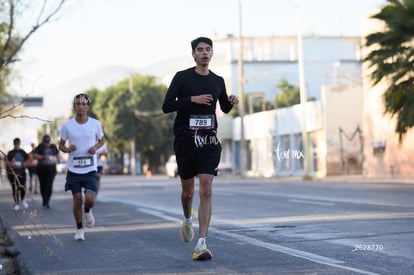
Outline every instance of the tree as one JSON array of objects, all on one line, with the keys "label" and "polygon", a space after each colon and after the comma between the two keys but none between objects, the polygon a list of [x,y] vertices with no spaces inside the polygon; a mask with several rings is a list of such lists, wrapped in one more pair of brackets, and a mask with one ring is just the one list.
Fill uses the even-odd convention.
[{"label": "tree", "polygon": [[275,99],[275,104],[277,108],[281,108],[290,106],[301,103],[300,102],[300,92],[299,88],[292,85],[288,83],[289,82],[285,79],[281,79],[280,83],[276,86],[282,91],[278,94]]},{"label": "tree", "polygon": [[[18,61],[18,54],[22,49],[24,45],[33,34],[40,28],[52,20],[57,14],[64,4],[65,0],[61,0],[50,5],[47,0],[42,0],[39,6],[39,1],[5,0],[0,0],[0,73],[0,95],[3,100],[0,103],[0,112],[2,112],[4,105],[9,104],[11,100],[5,100],[6,97],[10,97],[10,93],[7,92],[8,79],[6,78],[10,75],[11,71],[10,65]],[[18,19],[26,12],[36,12],[36,19],[34,23],[26,33],[22,35],[17,32]]]},{"label": "tree", "polygon": [[47,134],[51,136],[52,142],[57,143],[59,139],[61,126],[62,126],[67,119],[64,117],[59,117],[45,123],[41,125],[40,129],[37,132],[37,139],[41,141],[43,136]]},{"label": "tree", "polygon": [[136,74],[132,76],[132,86],[131,88],[130,78],[123,80],[117,84],[108,88],[103,91],[96,94],[95,102],[93,105],[93,111],[102,124],[108,144],[109,150],[119,157],[126,152],[130,152],[131,141],[135,141],[136,147],[136,151],[141,153],[142,159],[153,167],[153,171],[156,171],[156,167],[160,166],[163,158],[171,153],[172,143],[171,133],[172,131],[171,116],[165,116],[161,110],[161,106],[165,93],[167,89],[164,85],[157,83],[155,77],[145,76]]},{"label": "tree", "polygon": [[[263,97],[258,97],[252,96],[252,94],[248,92],[244,93],[244,101],[243,99],[244,105],[245,115],[269,110],[274,109],[274,107],[272,103],[267,101],[264,102],[262,101],[266,99]],[[232,117],[238,117],[239,115],[239,108],[235,107],[233,107],[229,113],[228,115]],[[264,109],[263,107],[264,104]]]},{"label": "tree", "polygon": [[404,135],[414,124],[414,0],[388,0],[388,4],[382,7],[380,11],[371,17],[383,22],[385,26],[383,31],[369,34],[366,38],[365,46],[370,51],[363,62],[367,62],[372,70],[372,79],[376,86],[382,79],[387,84],[384,95],[385,112],[397,117],[397,123],[395,131],[399,134],[400,143]]}]

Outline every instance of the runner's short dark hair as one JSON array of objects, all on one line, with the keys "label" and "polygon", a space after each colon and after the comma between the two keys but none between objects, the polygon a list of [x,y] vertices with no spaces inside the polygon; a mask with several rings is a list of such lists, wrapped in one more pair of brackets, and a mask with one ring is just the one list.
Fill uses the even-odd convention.
[{"label": "runner's short dark hair", "polygon": [[211,47],[213,47],[213,43],[211,39],[206,37],[199,37],[191,41],[191,46],[193,51],[195,51],[195,49],[199,43],[203,42],[207,44]]},{"label": "runner's short dark hair", "polygon": [[73,102],[73,104],[75,104],[75,100],[77,99],[81,99],[83,101],[87,101],[85,102],[89,105],[91,105],[92,100],[90,98],[87,94],[83,93],[79,93],[81,94],[78,94],[74,97]]}]

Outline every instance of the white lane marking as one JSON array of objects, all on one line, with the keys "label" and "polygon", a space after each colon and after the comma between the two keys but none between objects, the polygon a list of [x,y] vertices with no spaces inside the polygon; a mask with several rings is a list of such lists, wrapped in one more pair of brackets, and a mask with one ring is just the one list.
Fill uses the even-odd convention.
[{"label": "white lane marking", "polygon": [[325,206],[333,206],[336,204],[329,202],[321,202],[309,200],[293,199],[289,199],[288,201],[290,202],[306,204],[322,205]]},{"label": "white lane marking", "polygon": [[[318,195],[306,195],[290,194],[286,193],[282,194],[283,193],[277,193],[263,192],[259,191],[254,194],[270,197],[280,197],[290,199],[316,200],[320,201],[324,201],[334,203],[347,203],[360,205],[360,204],[364,205],[387,206],[394,206],[398,207],[411,208],[411,205],[395,203],[388,203],[381,201],[373,199],[356,198],[352,198],[326,197]],[[246,194],[245,192],[235,191],[233,195],[242,194]]]},{"label": "white lane marking", "polygon": [[241,218],[223,219],[217,218],[214,220],[216,224],[228,224],[248,228],[252,226],[255,227],[259,224],[289,223],[313,222],[334,221],[350,221],[361,220],[365,221],[370,220],[377,220],[379,219],[384,220],[393,219],[410,218],[414,218],[414,212],[364,212],[362,213],[350,213],[328,214],[305,215],[297,216],[264,217],[262,218]]},{"label": "white lane marking", "polygon": [[255,246],[265,248],[282,253],[314,262],[324,265],[335,267],[337,268],[355,272],[362,274],[379,275],[379,274],[343,265],[345,262],[338,260],[303,251],[282,246],[270,243],[265,242],[252,238],[238,234],[233,233],[215,229],[216,228],[210,228],[210,231],[213,231],[217,233]]},{"label": "white lane marking", "polygon": [[171,216],[166,215],[162,213],[157,210],[153,210],[153,209],[139,207],[137,210],[144,213],[169,221],[180,223],[182,222],[182,219],[175,218]]},{"label": "white lane marking", "polygon": [[[229,232],[212,227],[210,227],[209,230],[222,235],[233,238],[233,239],[247,243],[251,245],[268,249],[300,258],[321,264],[362,274],[373,275],[379,275],[379,274],[343,265],[345,262],[311,253],[278,245],[261,241],[253,238],[234,233]],[[166,208],[161,207],[158,205],[150,205],[146,204],[144,205],[134,201],[124,199],[110,198],[106,197],[105,201],[110,201],[129,204],[140,207],[137,209],[142,212],[170,221],[176,221],[177,223],[181,223],[182,219],[176,218],[163,213],[174,214],[178,213],[176,209]]]}]

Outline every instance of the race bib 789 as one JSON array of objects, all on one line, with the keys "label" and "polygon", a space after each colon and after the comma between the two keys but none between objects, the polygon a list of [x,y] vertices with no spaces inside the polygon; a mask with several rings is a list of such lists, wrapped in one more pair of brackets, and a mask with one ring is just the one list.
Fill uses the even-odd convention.
[{"label": "race bib 789", "polygon": [[191,115],[189,121],[189,128],[192,130],[198,130],[202,129],[205,130],[210,129],[214,129],[215,127],[214,123],[215,125],[214,115]]}]

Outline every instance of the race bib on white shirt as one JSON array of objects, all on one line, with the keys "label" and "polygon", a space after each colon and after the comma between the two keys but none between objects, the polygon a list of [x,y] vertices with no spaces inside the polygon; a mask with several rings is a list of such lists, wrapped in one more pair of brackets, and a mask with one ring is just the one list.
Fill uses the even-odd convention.
[{"label": "race bib on white shirt", "polygon": [[94,163],[94,158],[91,156],[87,156],[83,157],[74,157],[72,161],[73,163],[73,167],[78,168],[93,167]]},{"label": "race bib on white shirt", "polygon": [[89,117],[87,122],[83,124],[77,123],[75,119],[71,119],[62,126],[61,133],[61,138],[70,144],[74,144],[77,149],[69,154],[68,165],[68,170],[74,173],[83,174],[97,170],[97,155],[88,153],[89,149],[96,145],[97,141],[102,139],[104,135],[102,129],[100,122],[97,120]]}]

